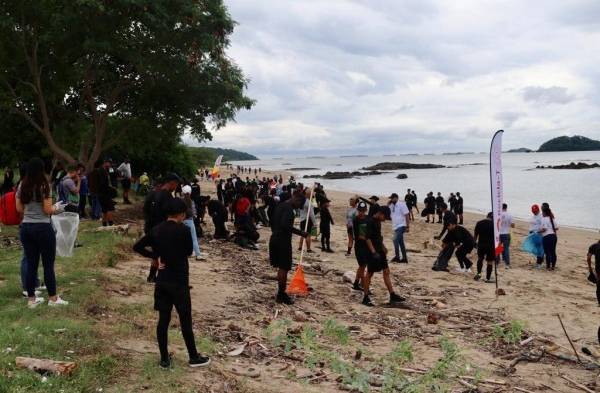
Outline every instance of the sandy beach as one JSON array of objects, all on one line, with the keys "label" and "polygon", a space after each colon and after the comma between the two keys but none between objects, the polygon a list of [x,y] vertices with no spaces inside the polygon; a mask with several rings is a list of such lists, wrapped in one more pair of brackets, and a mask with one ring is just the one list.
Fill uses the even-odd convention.
[{"label": "sandy beach", "polygon": [[[386,307],[387,294],[380,275],[376,275],[372,283],[374,309],[360,305],[362,295],[341,279],[343,274],[356,269],[356,258],[344,256],[346,245],[345,211],[350,194],[327,190],[335,225],[332,229],[332,254],[321,253],[317,240],[312,244],[316,253],[305,256],[306,278],[313,291],[308,297],[298,298],[294,306],[283,306],[275,303],[275,270],[269,266],[267,248],[270,228],[261,228],[260,251],[244,250],[230,243],[202,239],[201,248],[210,255],[207,262],[192,262],[190,268],[195,327],[201,334],[213,336],[226,351],[246,343],[241,356],[216,356],[210,372],[185,374],[209,392],[228,392],[219,374],[234,378],[244,387],[234,391],[289,392],[335,392],[348,390],[337,373],[326,367],[313,369],[306,366],[306,351],[293,348],[288,353],[269,340],[266,332],[279,321],[285,321],[288,331],[297,332],[311,326],[317,331],[330,318],[350,328],[350,345],[327,344],[327,348],[356,366],[368,369],[371,362],[387,353],[402,340],[410,340],[414,359],[404,366],[415,370],[426,370],[434,365],[441,355],[439,339],[444,336],[458,345],[468,369],[464,371],[503,384],[479,383],[479,392],[529,391],[534,392],[574,392],[581,391],[561,375],[592,387],[599,370],[589,370],[573,361],[574,354],[556,316],[559,312],[584,363],[591,363],[592,359],[580,353],[582,346],[597,348],[596,332],[600,313],[595,297],[595,287],[586,280],[587,270],[585,259],[588,246],[597,240],[597,233],[562,227],[559,232],[557,271],[534,270],[534,257],[520,251],[520,244],[528,229],[527,223],[516,221],[511,249],[512,269],[499,268],[499,285],[507,295],[496,297],[494,284],[474,281],[471,274],[432,272],[431,267],[438,252],[439,242],[432,238],[440,232],[441,224],[427,224],[419,216],[405,237],[409,255],[409,264],[390,264],[396,291],[409,299],[402,307]],[[516,319],[524,324],[523,344],[502,344],[494,334],[494,326],[506,326]],[[111,270],[112,274],[145,278],[148,261],[132,255],[131,260]],[[141,348],[154,348],[151,336],[117,344],[135,351]],[[512,367],[515,358],[542,349],[547,352],[538,362],[523,361]],[[464,225],[471,231],[481,216],[467,212]],[[390,222],[383,225],[386,247],[393,251]],[[151,293],[151,287],[145,287],[134,301],[147,302]],[[467,391],[463,384],[455,380],[448,391]],[[203,193],[214,193],[214,184],[203,182]],[[208,219],[204,233],[212,234],[212,224]],[[436,323],[427,323],[430,313],[440,319]],[[184,358],[184,346],[178,345],[176,352]],[[456,259],[451,259],[450,270],[457,266]],[[365,355],[355,355],[358,347]]]}]

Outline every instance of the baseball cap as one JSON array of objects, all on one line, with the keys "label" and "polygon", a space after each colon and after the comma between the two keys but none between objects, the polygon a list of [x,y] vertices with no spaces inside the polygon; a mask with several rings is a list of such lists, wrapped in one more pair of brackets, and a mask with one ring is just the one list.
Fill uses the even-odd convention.
[{"label": "baseball cap", "polygon": [[367,205],[364,201],[360,201],[357,205],[357,210],[359,210],[363,211],[368,209]]},{"label": "baseball cap", "polygon": [[539,213],[540,209],[538,205],[536,204],[535,204],[531,206],[531,209],[532,213],[536,214]]},{"label": "baseball cap", "polygon": [[191,186],[187,185],[186,185],[182,187],[182,194],[191,194],[192,191]]},{"label": "baseball cap", "polygon": [[392,193],[389,198],[389,199],[398,198],[399,198],[398,194],[396,193]]},{"label": "baseball cap", "polygon": [[376,196],[374,195],[370,197],[369,200],[372,200],[377,201],[380,199]]}]

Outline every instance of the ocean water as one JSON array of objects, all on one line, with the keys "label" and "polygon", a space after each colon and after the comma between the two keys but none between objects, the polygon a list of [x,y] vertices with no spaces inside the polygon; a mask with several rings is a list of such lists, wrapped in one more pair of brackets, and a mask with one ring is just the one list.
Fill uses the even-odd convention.
[{"label": "ocean water", "polygon": [[[446,199],[450,192],[461,192],[466,210],[484,213],[491,209],[489,170],[489,153],[478,154],[368,156],[308,157],[266,157],[256,161],[232,162],[243,166],[259,167],[272,171],[285,170],[289,171],[293,168],[317,168],[313,170],[292,170],[297,176],[298,180],[308,184],[316,181],[312,179],[302,179],[303,175],[322,174],[328,171],[353,171],[382,162],[428,163],[444,165],[448,168],[392,171],[381,175],[339,180],[317,179],[327,189],[354,192],[366,196],[372,195],[387,196],[393,192],[403,196],[408,188],[416,190],[419,201],[423,201],[427,192],[441,192]],[[531,204],[546,202],[550,204],[559,224],[596,230],[600,229],[600,168],[579,170],[533,169],[538,165],[558,165],[573,162],[600,163],[600,151],[580,152],[532,153],[503,153],[504,197],[510,211],[516,218],[529,218]],[[408,178],[401,180],[395,178],[400,173],[408,174]]]}]

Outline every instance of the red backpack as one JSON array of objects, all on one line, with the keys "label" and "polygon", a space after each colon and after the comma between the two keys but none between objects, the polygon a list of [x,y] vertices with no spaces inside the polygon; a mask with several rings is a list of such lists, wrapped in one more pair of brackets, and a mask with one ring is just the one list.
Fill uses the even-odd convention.
[{"label": "red backpack", "polygon": [[6,193],[0,197],[0,222],[5,225],[19,225],[21,222],[21,215],[17,212],[16,205],[16,191],[11,191]]}]

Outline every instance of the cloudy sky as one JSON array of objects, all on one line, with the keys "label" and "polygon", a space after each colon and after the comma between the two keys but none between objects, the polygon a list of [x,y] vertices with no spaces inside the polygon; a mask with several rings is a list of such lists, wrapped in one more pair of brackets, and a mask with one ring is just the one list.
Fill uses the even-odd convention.
[{"label": "cloudy sky", "polygon": [[481,0],[389,0],[385,1],[335,0],[328,1],[306,0],[226,0],[231,14],[239,24],[233,36],[229,54],[243,69],[250,80],[249,95],[258,101],[254,109],[237,115],[237,121],[218,131],[209,145],[241,149],[261,156],[312,153],[333,154],[485,151],[494,130],[505,129],[504,147],[536,147],[553,136],[580,134],[600,140],[600,0],[493,1]]}]

